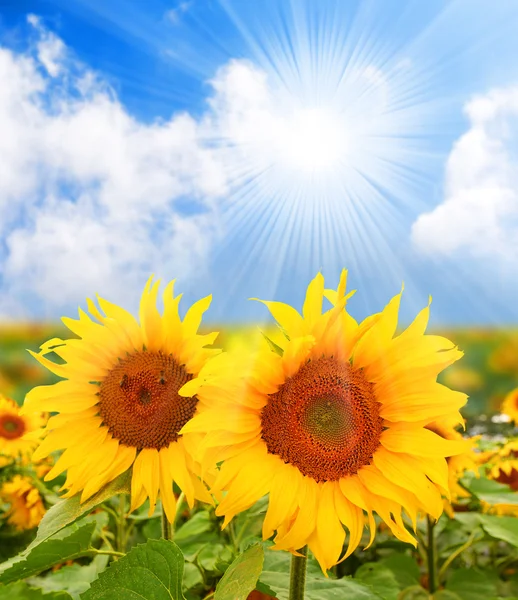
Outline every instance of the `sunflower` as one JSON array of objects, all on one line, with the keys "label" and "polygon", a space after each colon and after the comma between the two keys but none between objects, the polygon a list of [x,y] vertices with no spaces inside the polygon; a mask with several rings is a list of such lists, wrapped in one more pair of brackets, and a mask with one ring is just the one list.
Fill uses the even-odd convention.
[{"label": "sunflower", "polygon": [[[438,518],[443,510],[441,491],[448,492],[448,469],[445,457],[465,452],[467,446],[463,440],[446,440],[424,427],[429,423],[457,410],[467,402],[465,394],[453,391],[435,382],[438,373],[463,355],[447,338],[424,335],[430,310],[427,306],[404,332],[394,338],[401,294],[394,297],[383,311],[358,324],[346,311],[346,274],[344,270],[337,290],[325,290],[321,273],[309,284],[301,316],[293,307],[279,302],[264,302],[285,334],[278,345],[270,344],[259,350],[245,374],[237,375],[224,401],[205,402],[199,414],[183,427],[182,432],[207,432],[199,453],[207,465],[225,459],[212,488],[216,493],[226,492],[216,512],[225,517],[224,526],[238,513],[248,508],[264,495],[269,494],[269,504],[263,525],[263,538],[268,538],[276,531],[274,548],[294,552],[308,544],[324,571],[338,562],[346,535],[342,523],[349,531],[349,540],[344,559],[360,544],[366,511],[373,541],[376,529],[373,515],[375,511],[401,541],[416,543],[401,517],[403,508],[415,525],[418,509]],[[203,369],[198,378],[188,383],[183,393],[195,393],[204,382]],[[322,306],[325,296],[333,305],[323,313]]]},{"label": "sunflower", "polygon": [[509,416],[511,420],[518,424],[518,388],[517,388],[508,393],[501,406],[501,412]]},{"label": "sunflower", "polygon": [[[81,492],[81,503],[121,474],[132,468],[131,491],[131,511],[140,506],[149,497],[151,515],[154,510],[159,492],[166,515],[171,522],[175,517],[176,503],[173,491],[174,480],[184,492],[191,507],[196,499],[212,502],[210,495],[195,473],[196,467],[188,447],[188,437],[178,432],[196,414],[198,398],[195,394],[179,396],[179,392],[220,350],[205,348],[216,340],[217,333],[202,335],[197,333],[203,314],[210,305],[211,296],[194,303],[181,321],[178,310],[181,295],[174,297],[173,291],[174,281],[168,284],[163,295],[164,311],[162,316],[155,306],[160,282],[152,283],[152,277],[145,287],[140,304],[140,325],[134,317],[122,308],[98,297],[99,310],[92,300],[87,300],[90,316],[80,309],[78,321],[63,317],[64,324],[81,339],[53,339],[43,345],[39,354],[31,353],[43,366],[64,379],[56,384],[34,388],[26,397],[25,408],[53,411],[60,414],[51,417],[46,428],[46,437],[34,454],[33,460],[38,461],[59,449],[65,450],[44,479],[49,480],[67,470],[65,498]],[[46,355],[54,352],[63,362],[52,362]]]},{"label": "sunflower", "polygon": [[0,455],[11,457],[16,457],[26,455],[34,450],[38,442],[38,437],[42,430],[45,420],[45,415],[39,413],[22,415],[19,406],[12,400],[7,398],[0,394]]},{"label": "sunflower", "polygon": [[19,530],[31,529],[37,526],[45,513],[45,508],[38,490],[33,485],[29,478],[16,475],[11,481],[4,483],[0,490],[0,499],[11,505],[6,514],[7,522]]}]

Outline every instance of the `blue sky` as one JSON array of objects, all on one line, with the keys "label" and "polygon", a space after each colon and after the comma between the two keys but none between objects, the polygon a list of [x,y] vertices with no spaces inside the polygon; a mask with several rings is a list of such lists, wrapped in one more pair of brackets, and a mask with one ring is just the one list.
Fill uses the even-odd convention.
[{"label": "blue sky", "polygon": [[266,310],[246,298],[280,299],[300,307],[306,285],[319,269],[333,286],[342,267],[348,267],[351,286],[358,289],[350,310],[359,318],[380,309],[405,281],[402,321],[406,321],[433,296],[433,324],[507,325],[518,322],[518,35],[518,4],[504,0],[375,0],[358,2],[350,0],[187,0],[180,2],[121,0],[3,0],[0,7],[0,315],[10,318],[51,318],[74,313],[85,297],[99,293],[135,311],[142,286],[151,272],[167,281],[176,276],[188,302],[213,292],[212,321],[263,320]]}]

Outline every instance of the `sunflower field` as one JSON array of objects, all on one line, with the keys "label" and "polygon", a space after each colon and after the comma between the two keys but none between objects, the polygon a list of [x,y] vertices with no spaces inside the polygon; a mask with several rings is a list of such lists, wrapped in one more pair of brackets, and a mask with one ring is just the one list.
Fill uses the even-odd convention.
[{"label": "sunflower field", "polygon": [[0,324],[0,600],[149,600],[154,599],[279,600],[490,600],[518,598],[518,330],[470,329],[426,332],[431,306],[424,307],[406,329],[397,323],[401,293],[359,324],[348,311],[345,270],[336,289],[327,289],[320,273],[309,285],[302,308],[263,300],[272,318],[268,326],[210,326],[202,321],[211,297],[183,307],[171,281],[163,291],[163,310],[158,309],[159,282],[147,282],[137,317],[100,297],[76,318],[63,317],[63,324]]}]

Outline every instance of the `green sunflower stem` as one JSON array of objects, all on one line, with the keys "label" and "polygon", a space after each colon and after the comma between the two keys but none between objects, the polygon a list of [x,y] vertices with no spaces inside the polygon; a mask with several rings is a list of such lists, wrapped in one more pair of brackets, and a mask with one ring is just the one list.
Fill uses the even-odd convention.
[{"label": "green sunflower stem", "polygon": [[437,576],[437,563],[435,539],[434,535],[435,523],[428,515],[427,517],[427,530],[428,534],[427,549],[428,575],[428,582],[429,592],[432,594],[436,592],[438,587]]},{"label": "green sunflower stem", "polygon": [[171,524],[168,519],[166,515],[164,510],[163,509],[161,518],[162,528],[162,537],[166,540],[172,540],[173,533]]},{"label": "green sunflower stem", "polygon": [[118,516],[117,525],[117,550],[121,553],[125,553],[126,542],[125,538],[126,518],[126,496],[124,492],[119,495],[119,503],[117,515]]},{"label": "green sunflower stem", "polygon": [[307,557],[307,546],[305,546],[298,551],[300,556],[292,555],[290,574],[290,583],[289,600],[304,600],[304,595],[306,575]]}]

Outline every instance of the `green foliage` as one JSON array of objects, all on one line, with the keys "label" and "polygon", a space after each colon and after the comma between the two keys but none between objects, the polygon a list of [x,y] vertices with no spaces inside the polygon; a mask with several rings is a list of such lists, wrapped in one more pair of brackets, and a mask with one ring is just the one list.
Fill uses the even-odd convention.
[{"label": "green foliage", "polygon": [[94,522],[80,526],[74,525],[58,534],[54,538],[46,540],[28,550],[24,553],[0,566],[0,583],[8,583],[38,574],[59,563],[85,556],[93,555],[96,551],[89,546],[95,526]]},{"label": "green foliage", "polygon": [[23,582],[16,582],[0,588],[0,591],[2,600],[72,600],[72,598],[66,591],[61,591],[45,593],[40,589],[32,587]]},{"label": "green foliage", "polygon": [[446,586],[447,591],[455,593],[462,600],[488,600],[496,597],[496,585],[486,574],[481,573],[474,569],[461,569],[453,571],[448,579]]},{"label": "green foliage", "polygon": [[80,595],[88,589],[92,583],[106,567],[110,557],[106,555],[97,555],[88,565],[81,565],[77,563],[65,566],[55,571],[51,571],[43,576],[29,578],[26,582],[47,592],[64,590],[69,593],[73,600],[80,600]]},{"label": "green foliage", "polygon": [[89,499],[83,503],[80,502],[80,494],[76,495],[68,499],[59,500],[54,506],[50,508],[44,516],[39,526],[36,538],[29,547],[28,550],[32,549],[58,532],[65,527],[73,523],[106,500],[117,494],[129,492],[130,474],[128,470],[104,487]]},{"label": "green foliage", "polygon": [[182,585],[182,579],[184,567],[184,558],[179,548],[173,542],[164,540],[149,540],[146,544],[140,545],[132,549],[127,555],[113,563],[93,582],[89,590],[81,595],[81,600],[128,600],[132,598],[138,598],[144,600],[183,600]]},{"label": "green foliage", "polygon": [[502,540],[518,548],[518,519],[515,517],[479,515],[479,519],[483,528],[488,534],[497,539]]},{"label": "green foliage", "polygon": [[400,585],[396,578],[395,574],[389,567],[378,562],[366,563],[357,570],[354,578],[358,581],[362,582],[385,600],[397,600],[400,589]]},{"label": "green foliage", "polygon": [[[308,567],[305,596],[305,600],[342,600],[346,598],[353,598],[357,600],[381,600],[382,596],[378,595],[373,589],[361,583],[349,578],[333,579],[324,577],[317,562],[308,558]],[[259,580],[274,591],[279,600],[289,600],[289,576],[291,557],[288,553],[267,550],[265,554],[264,568]]]},{"label": "green foliage", "polygon": [[507,504],[518,505],[518,494],[512,490],[508,486],[486,478],[484,476],[479,478],[473,478],[467,481],[466,485],[472,494],[473,494],[479,499],[493,505],[496,504]]},{"label": "green foliage", "polygon": [[254,590],[258,579],[262,571],[264,556],[263,546],[259,545],[254,545],[234,560],[217,585],[214,600],[246,600],[250,592]]},{"label": "green foliage", "polygon": [[405,554],[397,553],[393,553],[386,558],[381,560],[380,564],[388,568],[393,574],[401,590],[415,585],[419,582],[420,570],[415,558]]}]

